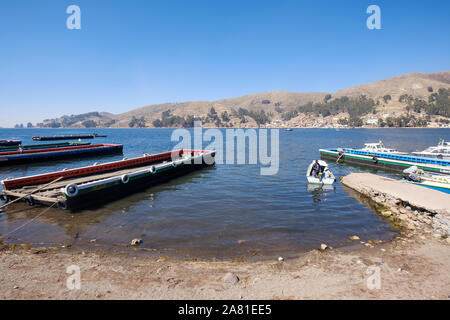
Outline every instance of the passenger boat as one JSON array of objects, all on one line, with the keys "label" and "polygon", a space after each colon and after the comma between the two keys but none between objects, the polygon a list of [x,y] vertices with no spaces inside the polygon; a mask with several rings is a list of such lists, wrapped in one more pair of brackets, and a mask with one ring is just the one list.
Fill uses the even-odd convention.
[{"label": "passenger boat", "polygon": [[328,167],[328,165],[325,161],[321,160],[317,160],[318,163],[320,167],[320,172],[316,175],[314,174],[313,169],[314,161],[310,164],[307,170],[306,176],[308,181],[308,183],[312,184],[327,185],[332,185],[336,180],[335,176],[332,174]]},{"label": "passenger boat", "polygon": [[450,144],[449,142],[445,142],[444,139],[440,139],[440,143],[436,146],[432,146],[422,151],[416,152],[412,152],[412,154],[418,156],[422,157],[435,158],[441,159],[450,160]]},{"label": "passenger boat", "polygon": [[63,147],[47,148],[18,151],[4,151],[0,152],[0,166],[10,165],[20,163],[34,162],[54,160],[58,160],[64,158],[76,158],[95,155],[112,154],[117,153],[121,154],[123,150],[123,145],[119,144],[96,144],[92,145],[68,146]]},{"label": "passenger boat", "polygon": [[386,153],[393,154],[406,155],[409,153],[401,152],[400,152],[395,149],[390,148],[386,148],[381,140],[377,143],[366,143],[364,144],[364,148],[361,149],[357,149],[357,150],[370,153]]},{"label": "passenger boat", "polygon": [[[72,142],[59,142],[61,143],[43,144],[27,145],[21,146],[23,150],[43,149],[47,149],[61,147],[75,146],[90,145],[90,143]],[[3,151],[14,151],[19,149],[18,145],[14,146],[6,146],[4,147],[0,146],[0,152]]]},{"label": "passenger boat", "polygon": [[22,141],[20,140],[0,140],[0,146],[16,146],[20,145]]},{"label": "passenger boat", "polygon": [[33,140],[40,141],[44,141],[61,140],[65,140],[84,139],[93,139],[99,137],[106,137],[106,135],[100,135],[93,133],[95,134],[75,135],[65,135],[45,136],[36,136],[32,137]]},{"label": "passenger boat", "polygon": [[402,171],[409,167],[416,165],[420,169],[431,172],[450,174],[450,161],[448,160],[419,157],[410,155],[394,154],[362,151],[360,150],[348,148],[331,148],[329,149],[319,149],[321,158],[326,159],[331,159],[336,160],[337,163],[346,163],[366,166],[383,169],[398,171]]},{"label": "passenger boat", "polygon": [[450,194],[450,176],[444,175],[431,174],[427,173],[420,169],[416,165],[411,167],[403,171],[404,177],[405,179],[414,184],[426,187],[443,192]]},{"label": "passenger boat", "polygon": [[1,181],[3,188],[2,200],[6,202],[19,199],[33,205],[38,203],[51,206],[56,205],[61,209],[67,209],[76,210],[115,200],[130,193],[137,192],[173,178],[204,167],[214,165],[215,151],[188,150],[187,149],[151,155],[146,154],[142,157],[101,164],[95,164],[91,166],[14,179],[8,179]]}]

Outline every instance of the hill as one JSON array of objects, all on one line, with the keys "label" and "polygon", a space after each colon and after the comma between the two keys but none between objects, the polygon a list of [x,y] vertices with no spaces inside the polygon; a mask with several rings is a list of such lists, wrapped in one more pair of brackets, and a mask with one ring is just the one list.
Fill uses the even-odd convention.
[{"label": "hill", "polygon": [[48,119],[37,125],[39,127],[75,127],[190,127],[195,119],[202,120],[205,126],[234,127],[277,126],[290,126],[297,127],[312,126],[345,125],[358,126],[367,123],[373,125],[380,124],[388,118],[396,119],[407,116],[409,126],[426,123],[445,124],[450,114],[449,96],[450,88],[450,71],[425,74],[416,72],[342,89],[335,93],[315,92],[304,93],[294,92],[274,91],[212,101],[196,101],[150,105],[116,115],[103,112],[94,112],[78,115],[65,116],[54,119]]}]

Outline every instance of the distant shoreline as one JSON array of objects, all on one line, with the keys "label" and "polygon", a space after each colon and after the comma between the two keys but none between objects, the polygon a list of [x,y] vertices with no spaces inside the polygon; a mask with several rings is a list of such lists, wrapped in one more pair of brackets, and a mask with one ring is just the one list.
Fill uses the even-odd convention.
[{"label": "distant shoreline", "polygon": [[[345,127],[341,128],[311,127],[201,127],[204,129],[281,129],[290,129],[294,130],[299,129],[327,129],[340,130],[363,129],[450,129],[450,127]],[[139,128],[131,127],[99,127],[92,130],[92,128],[73,128],[69,127],[63,128],[42,128],[38,127],[28,128],[10,128],[0,127],[0,129],[15,130],[31,130],[35,129],[50,130],[79,130],[90,131],[110,129],[135,129],[133,130],[142,129],[193,129],[193,127],[143,127]]]}]

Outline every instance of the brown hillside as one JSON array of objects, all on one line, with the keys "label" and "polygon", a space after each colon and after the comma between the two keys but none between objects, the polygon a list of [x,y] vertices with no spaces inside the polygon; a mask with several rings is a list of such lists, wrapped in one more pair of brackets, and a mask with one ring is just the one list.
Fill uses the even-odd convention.
[{"label": "brown hillside", "polygon": [[[100,112],[100,116],[88,118],[70,125],[70,127],[83,127],[83,121],[94,120],[99,126],[122,127],[129,127],[130,122],[133,118],[143,118],[146,126],[151,128],[154,120],[161,118],[161,113],[170,110],[172,115],[183,117],[192,116],[205,117],[213,106],[219,115],[226,110],[230,115],[232,111],[242,108],[252,111],[264,110],[270,116],[272,120],[280,118],[280,113],[291,110],[298,106],[311,102],[322,102],[328,93],[322,92],[313,92],[307,93],[276,91],[260,93],[231,98],[222,99],[215,101],[194,101],[178,103],[168,103],[145,106],[120,114],[114,115]],[[450,88],[450,71],[425,74],[415,72],[365,84],[355,86],[340,90],[335,93],[331,93],[332,99],[343,96],[356,97],[363,95],[380,102],[378,109],[382,111],[403,113],[407,104],[398,102],[399,97],[404,94],[425,100],[430,95],[429,86],[435,92],[440,88]],[[389,95],[393,98],[386,104],[381,100],[384,95]],[[232,119],[231,124],[235,125],[237,119]],[[50,120],[60,122],[63,118]],[[248,124],[254,124],[250,118]],[[111,124],[112,119],[116,122]]]}]

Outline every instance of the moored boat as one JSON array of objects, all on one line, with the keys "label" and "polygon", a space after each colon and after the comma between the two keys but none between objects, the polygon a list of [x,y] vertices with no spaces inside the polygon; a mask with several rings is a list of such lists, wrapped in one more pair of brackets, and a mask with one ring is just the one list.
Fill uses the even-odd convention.
[{"label": "moored boat", "polygon": [[449,142],[445,142],[444,139],[440,139],[440,143],[436,146],[432,146],[422,151],[420,151],[412,152],[412,154],[417,156],[424,157],[442,159],[446,160],[450,160],[450,144]]},{"label": "moored boat", "polygon": [[415,165],[421,170],[437,173],[450,173],[450,161],[441,159],[426,158],[409,155],[394,154],[373,152],[361,151],[356,149],[346,148],[331,148],[329,149],[320,149],[321,158],[326,159],[331,159],[336,160],[337,163],[345,163],[366,166],[388,170],[401,171],[407,168]]},{"label": "moored boat", "polygon": [[[308,182],[308,183],[312,184],[327,185],[332,185],[336,180],[336,179],[329,169],[328,165],[325,161],[321,160],[314,160],[309,166],[307,170],[306,175]],[[316,171],[314,167],[314,166],[317,161],[317,165],[318,169]]]},{"label": "moored boat", "polygon": [[75,210],[115,200],[128,194],[142,190],[173,178],[204,167],[214,165],[215,151],[183,150],[175,151],[129,159],[102,164],[96,164],[92,166],[14,179],[7,179],[2,181],[3,189],[2,200],[6,202],[16,199],[20,199],[30,204],[56,205],[61,209],[70,209]]},{"label": "moored boat", "polygon": [[403,171],[404,178],[410,182],[414,184],[426,187],[443,192],[450,194],[450,176],[446,175],[429,174],[420,169],[415,166],[411,166],[413,167],[408,168]]},{"label": "moored boat", "polygon": [[[23,150],[43,149],[47,149],[61,147],[76,146],[89,145],[92,143],[84,142],[86,143],[76,142],[61,142],[59,143],[45,144],[25,145],[21,146]],[[0,146],[0,152],[5,151],[14,151],[19,150],[19,145],[15,145],[17,146],[3,146],[5,147]]]},{"label": "moored boat", "polygon": [[38,141],[43,141],[62,140],[67,140],[86,139],[92,139],[100,137],[106,137],[106,135],[100,135],[93,133],[95,134],[72,135],[64,135],[44,136],[36,136],[32,137],[33,140]]},{"label": "moored boat", "polygon": [[22,141],[20,140],[0,140],[0,146],[16,146],[20,145]]},{"label": "moored boat", "polygon": [[364,148],[360,149],[356,149],[356,150],[370,153],[387,153],[392,154],[407,155],[408,153],[397,151],[396,149],[390,148],[386,148],[381,140],[377,143],[366,143],[364,144]]},{"label": "moored boat", "polygon": [[92,145],[88,145],[70,146],[51,148],[36,149],[17,151],[6,151],[0,152],[0,166],[10,165],[14,164],[44,161],[55,160],[66,158],[77,158],[86,156],[122,153],[123,149],[123,145],[119,144],[98,144]]}]

